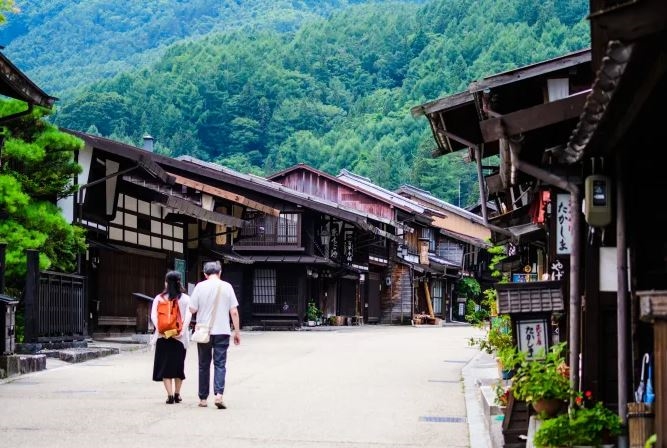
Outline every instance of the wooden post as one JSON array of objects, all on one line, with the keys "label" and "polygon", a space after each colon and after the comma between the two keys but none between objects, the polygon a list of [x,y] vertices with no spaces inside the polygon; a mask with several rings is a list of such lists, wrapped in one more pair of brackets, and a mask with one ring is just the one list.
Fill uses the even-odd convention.
[{"label": "wooden post", "polygon": [[0,243],[0,294],[4,294],[5,283],[4,279],[5,267],[5,261],[6,243]]},{"label": "wooden post", "polygon": [[37,342],[38,318],[38,311],[37,307],[39,294],[39,251],[35,250],[26,250],[27,262],[27,274],[24,294],[25,324],[25,342]]},{"label": "wooden post", "polygon": [[434,312],[429,287],[428,280],[424,280],[424,287],[427,306],[430,317],[434,318]]},{"label": "wooden post", "polygon": [[654,327],[654,354],[653,361],[655,400],[654,404],[655,412],[655,428],[657,436],[657,442],[653,448],[667,448],[667,290],[661,291],[641,291],[636,294],[640,297],[640,318],[645,321],[652,322]]}]

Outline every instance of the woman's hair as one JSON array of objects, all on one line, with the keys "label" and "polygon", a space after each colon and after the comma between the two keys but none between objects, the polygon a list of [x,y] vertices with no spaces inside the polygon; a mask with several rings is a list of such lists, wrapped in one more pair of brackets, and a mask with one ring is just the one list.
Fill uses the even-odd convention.
[{"label": "woman's hair", "polygon": [[180,298],[181,294],[185,291],[181,283],[181,273],[177,271],[168,271],[165,277],[166,287],[162,294],[167,294],[168,299]]}]

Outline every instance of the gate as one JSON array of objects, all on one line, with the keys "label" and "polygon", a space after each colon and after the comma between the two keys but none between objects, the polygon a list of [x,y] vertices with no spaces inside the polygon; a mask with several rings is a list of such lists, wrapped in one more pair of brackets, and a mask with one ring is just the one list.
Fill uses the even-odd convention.
[{"label": "gate", "polygon": [[25,342],[55,342],[81,340],[87,336],[87,324],[86,276],[67,274],[46,271],[40,272],[38,268],[38,251],[27,251],[28,265],[25,292]]}]

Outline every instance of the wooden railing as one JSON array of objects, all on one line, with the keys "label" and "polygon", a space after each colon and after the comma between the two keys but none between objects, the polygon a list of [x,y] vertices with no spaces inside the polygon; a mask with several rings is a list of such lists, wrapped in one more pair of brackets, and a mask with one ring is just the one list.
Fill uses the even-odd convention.
[{"label": "wooden railing", "polygon": [[261,247],[282,246],[287,247],[291,246],[296,247],[300,246],[301,240],[300,230],[297,223],[287,223],[279,226],[274,222],[268,222],[265,224],[251,223],[242,227],[239,232],[239,237],[235,242],[235,246],[242,247]]}]

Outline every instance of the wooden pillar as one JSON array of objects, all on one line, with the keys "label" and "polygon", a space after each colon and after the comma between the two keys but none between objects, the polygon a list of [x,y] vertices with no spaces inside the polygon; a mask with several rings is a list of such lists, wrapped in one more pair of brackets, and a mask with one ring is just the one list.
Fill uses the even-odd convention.
[{"label": "wooden pillar", "polygon": [[655,401],[654,405],[655,411],[655,427],[657,435],[657,442],[653,448],[667,448],[667,291],[644,291],[636,293],[640,298],[640,316],[642,320],[653,323],[654,331],[654,354],[653,358]]},{"label": "wooden pillar", "polygon": [[37,342],[38,330],[38,312],[39,280],[40,276],[39,269],[39,251],[35,250],[26,250],[27,262],[27,274],[24,295],[25,329],[25,342]]},{"label": "wooden pillar", "polygon": [[5,261],[6,243],[0,243],[0,294],[4,294],[5,282],[4,278],[5,268]]}]

